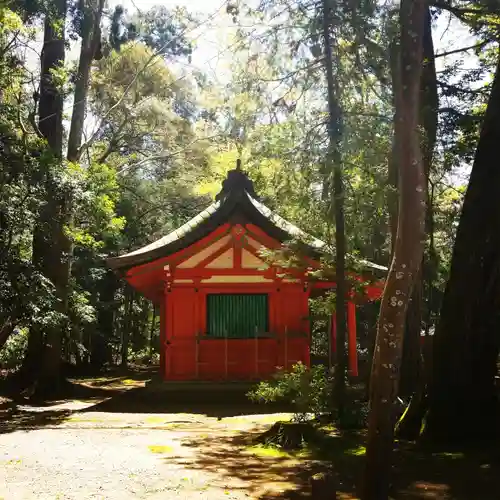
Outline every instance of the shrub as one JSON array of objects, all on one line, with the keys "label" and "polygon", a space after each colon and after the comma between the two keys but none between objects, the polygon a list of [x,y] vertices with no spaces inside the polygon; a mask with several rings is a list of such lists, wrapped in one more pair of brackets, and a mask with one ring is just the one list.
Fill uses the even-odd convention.
[{"label": "shrub", "polygon": [[295,408],[294,420],[301,422],[308,420],[311,414],[318,417],[327,412],[331,411],[331,395],[332,379],[324,366],[320,365],[309,368],[300,362],[293,366],[291,371],[280,370],[271,381],[260,382],[257,387],[248,393],[248,397],[253,401],[260,402],[275,402],[282,401],[291,403]]},{"label": "shrub", "polygon": [[129,348],[128,353],[128,361],[133,364],[140,365],[155,365],[159,364],[159,354],[154,351],[151,355],[148,347],[138,351],[133,351],[132,348]]},{"label": "shrub", "polygon": [[0,368],[7,370],[17,370],[21,365],[27,348],[28,338],[28,331],[24,329],[16,329],[10,336],[6,343],[0,351]]}]

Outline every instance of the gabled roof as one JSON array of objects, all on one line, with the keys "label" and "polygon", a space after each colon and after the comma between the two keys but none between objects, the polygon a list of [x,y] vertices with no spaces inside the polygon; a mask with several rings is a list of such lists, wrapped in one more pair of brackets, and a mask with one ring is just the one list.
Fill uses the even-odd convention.
[{"label": "gabled roof", "polygon": [[[107,264],[114,270],[124,270],[165,257],[188,247],[209,234],[222,225],[228,222],[241,223],[252,223],[259,227],[270,236],[281,242],[293,240],[299,243],[301,251],[313,257],[318,257],[325,252],[329,254],[327,244],[306,233],[296,226],[282,218],[260,202],[254,190],[252,182],[242,170],[238,161],[237,168],[228,172],[228,176],[223,183],[221,192],[216,196],[216,201],[179,228],[154,242],[136,250],[120,256],[107,259]],[[387,271],[387,268],[362,260],[361,265],[371,270]]]}]

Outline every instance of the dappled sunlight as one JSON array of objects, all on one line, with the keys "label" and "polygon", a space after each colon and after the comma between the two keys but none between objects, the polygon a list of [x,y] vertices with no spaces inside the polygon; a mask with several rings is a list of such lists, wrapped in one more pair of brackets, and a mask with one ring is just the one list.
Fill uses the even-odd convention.
[{"label": "dappled sunlight", "polygon": [[237,485],[239,487],[244,487],[252,498],[274,498],[285,494],[292,498],[294,494],[300,491],[305,492],[308,488],[308,480],[312,474],[312,466],[317,464],[302,453],[293,454],[276,449],[254,446],[254,440],[266,427],[253,427],[249,432],[225,433],[213,433],[208,437],[194,436],[185,437],[181,442],[184,448],[190,451],[182,460],[182,466],[188,469],[202,470],[214,475],[214,485],[219,484]]},{"label": "dappled sunlight", "polygon": [[[67,439],[77,440],[86,435],[78,456],[90,456],[94,453],[103,453],[117,460],[146,467],[157,479],[147,488],[154,498],[166,498],[173,492],[181,491],[185,497],[244,498],[259,500],[285,499],[294,500],[311,498],[311,477],[327,471],[332,480],[339,499],[354,500],[364,471],[366,431],[343,432],[331,424],[321,426],[307,437],[302,448],[290,450],[258,443],[257,438],[279,421],[293,426],[291,413],[275,412],[264,406],[256,408],[219,402],[212,405],[189,403],[184,406],[183,399],[170,394],[167,400],[156,401],[146,396],[143,388],[128,390],[117,389],[106,392],[111,395],[92,407],[82,399],[62,399],[44,406],[37,406],[6,400],[0,405],[0,433],[6,434],[18,431],[41,432],[56,456],[66,453]],[[437,499],[448,500],[497,500],[496,493],[499,489],[500,452],[479,454],[460,450],[426,450],[399,441],[395,453],[392,498],[414,500]],[[10,469],[31,470],[29,450],[24,448],[5,456],[1,466]],[[94,462],[88,459],[78,462],[79,469],[85,478],[92,473]],[[86,396],[102,397],[102,386],[86,387]],[[127,481],[133,482],[142,480],[141,474],[131,471]],[[99,451],[87,449],[85,441],[99,447]],[[106,384],[117,384],[116,378],[106,378]]]},{"label": "dappled sunlight", "polygon": [[437,499],[444,500],[454,498],[450,496],[450,489],[448,485],[417,481],[411,485],[405,493],[410,496],[415,494],[415,498],[424,499]]}]

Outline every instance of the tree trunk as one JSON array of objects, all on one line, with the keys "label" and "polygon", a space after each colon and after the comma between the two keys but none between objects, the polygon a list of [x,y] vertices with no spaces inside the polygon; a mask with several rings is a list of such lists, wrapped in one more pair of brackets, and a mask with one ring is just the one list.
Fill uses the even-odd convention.
[{"label": "tree trunk", "polygon": [[[391,240],[391,260],[394,252],[397,231],[398,213],[398,205],[399,175],[397,147],[394,133],[391,151],[388,163],[388,183],[389,189],[387,199]],[[390,62],[393,96],[393,106],[395,110],[393,118],[394,130],[396,129],[399,118],[399,114],[401,111],[401,93],[400,56],[399,43],[394,39],[390,46]]]},{"label": "tree trunk", "polygon": [[424,318],[425,330],[429,331],[432,307],[432,292],[436,278],[437,260],[434,239],[434,191],[431,176],[437,136],[439,100],[434,47],[432,35],[432,18],[430,9],[427,9],[424,28],[423,49],[424,64],[422,72],[420,118],[423,133],[422,142],[422,155],[424,172],[426,179],[426,233],[428,242],[427,253],[422,265],[422,284],[423,290],[426,294],[425,299],[427,313]]},{"label": "tree trunk", "polygon": [[82,41],[76,82],[74,96],[74,102],[70,129],[68,141],[68,148],[67,157],[69,161],[78,161],[80,154],[80,149],[82,142],[83,131],[90,78],[91,65],[98,46],[100,42],[101,31],[100,28],[102,13],[104,6],[104,0],[98,0],[95,6],[96,0],[84,0],[82,3],[82,14],[83,18],[82,27]]},{"label": "tree trunk", "polygon": [[122,334],[121,355],[121,367],[126,368],[128,364],[128,352],[130,336],[130,332],[132,320],[133,305],[134,297],[133,292],[127,285],[125,293],[125,306],[123,326]]},{"label": "tree trunk", "polygon": [[416,390],[419,382],[420,372],[421,343],[420,343],[422,319],[423,298],[422,281],[422,269],[420,269],[416,276],[410,301],[408,307],[406,318],[401,365],[401,371],[398,395],[403,398],[409,398]]},{"label": "tree trunk", "polygon": [[[68,306],[69,287],[73,249],[72,240],[66,235],[66,228],[72,226],[72,194],[68,192],[61,195],[54,195],[56,206],[57,217],[53,226],[52,239],[57,250],[54,254],[51,279],[55,285],[58,299],[58,311],[66,317],[61,328],[51,328],[47,331],[46,340],[46,347],[41,368],[40,378],[44,381],[40,386],[40,390],[47,388],[53,389],[60,378],[61,354],[62,341],[70,326],[67,318]],[[97,11],[84,4],[82,44],[75,88],[73,112],[71,123],[67,157],[69,161],[77,161],[79,148],[81,143],[85,113],[86,98],[88,91],[90,71],[94,50],[96,32],[100,33],[99,26],[103,5],[101,0]],[[62,157],[62,143],[58,144],[57,155]],[[64,60],[64,36],[62,36],[62,56]],[[40,122],[44,121],[40,110]],[[49,253],[53,253],[53,248],[49,248]],[[52,141],[48,140],[50,146]]]},{"label": "tree trunk", "polygon": [[[393,94],[393,105],[394,109],[393,124],[394,133],[391,150],[388,162],[388,183],[389,189],[387,197],[391,243],[391,262],[394,255],[398,223],[398,217],[399,185],[400,181],[399,176],[399,163],[401,160],[397,149],[398,145],[396,141],[396,130],[401,119],[402,106],[402,90],[399,41],[395,38],[390,45],[390,63]],[[372,381],[378,377],[376,371],[379,366],[377,359],[379,354],[374,345],[371,369],[370,381],[368,389],[369,398],[371,401],[371,393]]]},{"label": "tree trunk", "polygon": [[[345,399],[347,362],[346,351],[346,305],[347,287],[345,275],[345,259],[346,249],[344,203],[344,191],[340,148],[342,120],[340,105],[340,91],[338,80],[334,74],[332,54],[332,42],[330,34],[331,22],[331,8],[329,0],[323,0],[323,29],[325,60],[325,68],[327,83],[328,106],[329,114],[328,126],[329,144],[327,156],[327,172],[333,172],[333,181],[332,204],[334,208],[335,222],[335,239],[336,259],[335,263],[336,285],[336,333],[337,337],[334,395],[339,421],[343,418]],[[335,69],[338,71],[340,60],[336,57]]]},{"label": "tree trunk", "polygon": [[7,341],[15,330],[16,324],[9,320],[8,320],[1,326],[0,331],[0,352],[2,348],[3,348]]},{"label": "tree trunk", "polygon": [[[44,25],[44,41],[41,58],[41,72],[38,128],[49,146],[53,161],[58,162],[62,159],[63,136],[63,97],[52,76],[52,71],[64,64],[65,54],[65,41],[64,26],[66,14],[66,0],[58,0],[53,3],[51,12],[46,17]],[[57,301],[54,307],[58,313],[64,314],[66,301],[66,286],[61,271],[64,259],[61,243],[62,227],[62,204],[51,172],[47,172],[45,178],[47,193],[46,203],[41,209],[33,237],[33,261],[35,266],[54,284]],[[57,389],[61,363],[61,322],[44,329],[39,325],[31,327],[27,354],[23,363],[23,371],[26,382],[35,380],[43,382],[37,386],[44,392],[45,388]]]},{"label": "tree trunk", "polygon": [[396,146],[400,176],[398,227],[393,257],[383,296],[378,326],[375,361],[377,365],[373,371],[367,444],[366,468],[362,494],[363,500],[387,500],[388,496],[394,433],[395,404],[397,396],[402,348],[406,314],[415,276],[420,268],[423,252],[423,240],[425,217],[425,182],[420,150],[418,127],[419,121],[419,96],[422,65],[422,41],[426,4],[425,0],[402,0],[400,9],[401,31],[401,111],[395,132]]},{"label": "tree trunk", "polygon": [[[431,171],[437,134],[439,102],[432,31],[432,22],[430,10],[426,8],[423,37],[423,64],[420,89],[420,115],[422,159],[425,178],[426,194],[426,235],[432,234],[433,226],[431,200],[428,194]],[[434,278],[434,267],[433,238],[430,242],[432,246],[423,258],[420,272],[416,278],[408,311],[403,349],[400,388],[400,396],[410,396],[416,391],[420,378],[422,315],[424,307],[424,289],[428,294],[432,289]],[[429,295],[426,301],[429,310]]]},{"label": "tree trunk", "polygon": [[62,158],[63,140],[63,97],[53,80],[52,71],[64,64],[65,58],[65,36],[64,29],[60,23],[64,23],[66,16],[66,0],[55,0],[52,4],[51,15],[47,14],[44,25],[44,40],[41,57],[41,77],[38,128],[47,142],[53,154],[57,157]]},{"label": "tree trunk", "polygon": [[492,441],[498,429],[499,410],[495,380],[499,347],[500,317],[499,313],[500,281],[500,234],[498,230],[500,223],[500,170],[495,162],[500,134],[500,57],[498,64],[480,136],[467,191],[465,196],[453,252],[450,273],[443,300],[440,320],[433,341],[433,354],[432,373],[429,392],[429,407],[423,437],[458,445],[482,439]]},{"label": "tree trunk", "polygon": [[116,312],[115,296],[118,286],[117,278],[114,272],[108,271],[99,286],[98,321],[97,329],[93,331],[91,350],[91,363],[94,369],[100,370],[106,363],[112,363],[112,353],[109,344],[114,335],[115,312]]}]

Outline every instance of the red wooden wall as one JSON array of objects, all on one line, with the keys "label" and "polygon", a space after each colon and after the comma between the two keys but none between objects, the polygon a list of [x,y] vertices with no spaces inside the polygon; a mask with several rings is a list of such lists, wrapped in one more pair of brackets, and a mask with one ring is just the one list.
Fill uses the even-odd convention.
[{"label": "red wooden wall", "polygon": [[[165,329],[165,334],[162,342],[165,353],[162,359],[162,372],[166,380],[246,380],[267,378],[276,372],[277,367],[290,367],[299,361],[309,366],[309,346],[308,291],[300,284],[287,284],[280,287],[261,285],[244,284],[236,285],[198,288],[184,287],[172,288],[165,296],[163,325]],[[201,338],[206,331],[206,297],[207,293],[269,293],[269,329],[272,334],[272,338],[246,339],[217,339]]]}]

